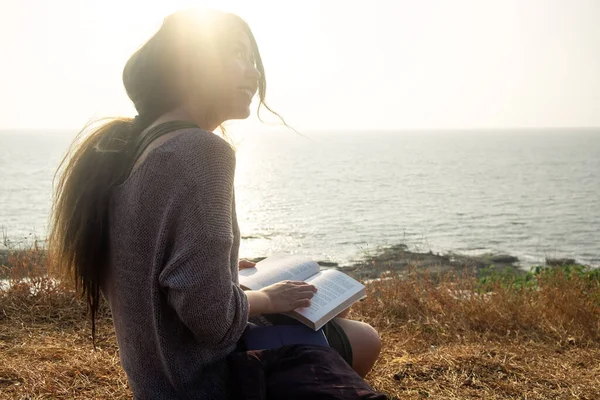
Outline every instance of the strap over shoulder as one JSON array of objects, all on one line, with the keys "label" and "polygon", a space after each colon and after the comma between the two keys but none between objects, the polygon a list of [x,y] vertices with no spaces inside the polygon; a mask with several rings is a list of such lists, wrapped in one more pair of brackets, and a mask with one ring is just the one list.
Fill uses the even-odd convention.
[{"label": "strap over shoulder", "polygon": [[133,164],[143,153],[152,142],[163,135],[182,129],[199,128],[198,126],[190,122],[184,121],[167,121],[169,122],[162,123],[153,127],[142,134],[137,139],[134,155],[132,160]]},{"label": "strap over shoulder", "polygon": [[144,132],[137,137],[133,146],[132,154],[127,170],[127,177],[133,169],[134,165],[151,143],[158,138],[166,134],[182,129],[199,128],[198,126],[190,122],[184,121],[170,121],[159,124]]}]

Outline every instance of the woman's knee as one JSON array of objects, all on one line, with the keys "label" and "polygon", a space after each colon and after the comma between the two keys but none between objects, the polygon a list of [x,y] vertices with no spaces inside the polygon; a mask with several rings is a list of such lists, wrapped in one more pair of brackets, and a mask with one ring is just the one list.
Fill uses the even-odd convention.
[{"label": "woman's knee", "polygon": [[377,331],[370,325],[362,322],[349,320],[340,320],[339,323],[344,330],[352,347],[353,359],[352,366],[362,376],[366,375],[374,365],[380,353],[381,347],[381,339]]},{"label": "woman's knee", "polygon": [[376,359],[381,351],[381,338],[377,330],[370,325],[365,323],[360,323],[363,324],[362,331],[362,342],[365,347],[369,349],[369,353]]},{"label": "woman's knee", "polygon": [[338,320],[338,324],[343,328],[348,338],[352,344],[360,345],[360,347],[372,349],[374,351],[378,354],[381,349],[381,339],[376,329],[367,323],[351,320],[344,319]]}]

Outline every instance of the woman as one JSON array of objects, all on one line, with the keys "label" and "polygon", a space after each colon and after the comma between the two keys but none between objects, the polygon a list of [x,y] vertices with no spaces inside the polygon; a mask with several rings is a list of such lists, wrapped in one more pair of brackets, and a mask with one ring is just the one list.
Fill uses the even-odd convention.
[{"label": "woman", "polygon": [[[101,292],[110,304],[122,363],[136,398],[220,398],[227,393],[225,357],[234,350],[250,317],[285,312],[309,305],[316,288],[303,282],[284,282],[256,291],[242,291],[238,284],[238,268],[250,264],[238,261],[240,235],[236,217],[233,185],[235,164],[235,155],[231,145],[212,132],[226,120],[247,118],[252,98],[258,90],[261,105],[266,107],[264,70],[255,40],[246,23],[236,16],[216,11],[194,12],[186,11],[168,16],[159,31],[131,57],[124,68],[123,79],[126,91],[139,113],[135,119],[115,119],[98,128],[65,158],[62,174],[58,182],[49,244],[57,263],[75,276],[78,287],[86,298],[92,315],[92,335]],[[372,366],[379,352],[379,339],[372,327],[355,321],[339,320],[330,331],[338,340],[351,346],[353,367],[364,376]]]}]

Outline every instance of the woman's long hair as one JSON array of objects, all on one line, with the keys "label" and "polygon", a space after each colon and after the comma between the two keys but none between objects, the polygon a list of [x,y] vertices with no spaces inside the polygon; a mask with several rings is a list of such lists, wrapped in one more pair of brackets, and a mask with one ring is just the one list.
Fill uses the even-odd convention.
[{"label": "woman's long hair", "polygon": [[182,91],[193,80],[212,79],[194,71],[203,71],[203,64],[214,61],[219,42],[234,27],[247,33],[253,48],[256,67],[261,75],[258,85],[259,111],[262,106],[273,112],[265,103],[266,83],[264,69],[255,39],[246,23],[235,15],[217,11],[181,11],[166,18],[158,32],[129,59],[123,71],[123,82],[128,95],[138,112],[137,118],[117,118],[104,121],[99,125],[88,125],[80,132],[63,160],[55,177],[55,189],[48,247],[53,264],[58,271],[74,279],[76,288],[86,301],[91,314],[92,328],[92,339],[95,344],[95,321],[99,305],[101,288],[109,256],[109,228],[108,224],[109,196],[112,188],[125,180],[129,172],[137,137],[159,116],[176,108],[181,103]]}]

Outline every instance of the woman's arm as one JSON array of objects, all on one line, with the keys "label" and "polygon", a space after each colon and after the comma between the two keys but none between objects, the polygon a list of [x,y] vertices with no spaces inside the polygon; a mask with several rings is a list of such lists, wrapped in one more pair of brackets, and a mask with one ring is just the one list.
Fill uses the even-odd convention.
[{"label": "woman's arm", "polygon": [[[258,291],[247,290],[245,292],[249,305],[249,316],[256,316],[268,313],[269,305],[269,298],[265,293]],[[242,259],[238,261],[238,266],[239,270],[250,268],[254,268],[257,263]]]},{"label": "woman's arm", "polygon": [[270,301],[268,297],[264,292],[258,291],[252,291],[250,290],[245,292],[249,306],[249,316],[256,316],[269,313],[269,303]]},{"label": "woman's arm", "polygon": [[[232,267],[231,250],[233,243],[232,221],[233,187],[235,160],[233,149],[222,139],[211,133],[199,132],[196,136],[188,138],[176,154],[165,154],[165,159],[161,164],[170,171],[168,181],[162,181],[162,193],[172,193],[171,197],[164,195],[166,199],[162,213],[166,233],[157,239],[158,245],[166,250],[167,258],[164,262],[158,279],[161,288],[166,295],[167,302],[181,321],[193,334],[197,342],[209,347],[221,348],[234,345],[239,339],[246,326],[248,317],[248,301],[246,295],[232,279]],[[156,195],[148,192],[148,196]]]},{"label": "woman's arm", "polygon": [[221,348],[233,345],[239,340],[247,324],[249,307],[248,300],[245,294],[239,286],[232,281],[229,251],[231,247],[231,239],[226,239],[205,241],[199,238],[196,245],[190,246],[188,255],[186,250],[179,247],[175,250],[177,254],[174,260],[168,264],[159,277],[159,281],[162,288],[166,293],[168,305],[175,311],[182,322],[194,335],[196,341],[208,347]]}]

